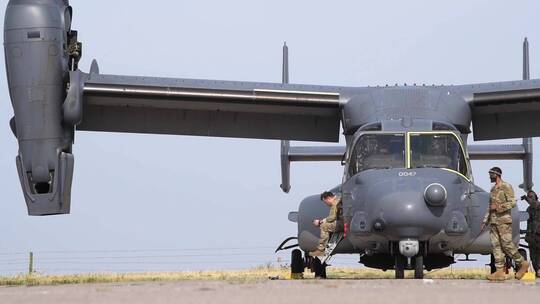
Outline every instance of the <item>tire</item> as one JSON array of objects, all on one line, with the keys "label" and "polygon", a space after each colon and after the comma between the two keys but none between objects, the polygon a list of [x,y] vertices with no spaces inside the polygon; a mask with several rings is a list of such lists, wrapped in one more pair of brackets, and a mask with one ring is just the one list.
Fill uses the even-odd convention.
[{"label": "tire", "polygon": [[318,278],[325,279],[327,278],[326,273],[326,264],[322,264],[319,258],[315,257],[313,260],[313,268],[315,273],[315,277]]},{"label": "tire", "polygon": [[423,279],[424,274],[423,267],[424,269],[423,255],[417,255],[415,258],[414,277],[416,279]]},{"label": "tire", "polygon": [[302,274],[304,271],[304,263],[301,250],[297,249],[296,249],[292,251],[291,256],[291,275],[292,277],[298,274]]},{"label": "tire", "polygon": [[406,261],[405,257],[400,254],[396,254],[395,257],[395,268],[394,266],[395,272],[395,278],[398,279],[404,279],[405,267]]}]

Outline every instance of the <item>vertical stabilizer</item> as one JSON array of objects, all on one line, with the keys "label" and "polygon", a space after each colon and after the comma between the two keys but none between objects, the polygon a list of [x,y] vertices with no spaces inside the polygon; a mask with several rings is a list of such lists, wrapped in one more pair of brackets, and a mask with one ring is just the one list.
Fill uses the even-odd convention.
[{"label": "vertical stabilizer", "polygon": [[[289,156],[290,142],[282,139],[281,144],[281,168],[282,182],[280,186],[284,193],[288,193],[291,187],[290,182],[290,165]],[[288,48],[285,41],[283,47],[282,70],[282,84],[289,84],[289,75],[288,52]]]},{"label": "vertical stabilizer", "polygon": [[286,42],[284,42],[283,48],[283,52],[282,75],[282,83],[284,84],[288,84],[289,82],[289,73],[288,54],[288,47],[286,44]]},{"label": "vertical stabilizer", "polygon": [[523,44],[523,80],[528,80],[530,79],[529,60],[529,45],[528,40],[529,39],[525,38]]},{"label": "vertical stabilizer", "polygon": [[[523,159],[523,182],[520,186],[524,191],[528,191],[532,189],[533,185],[532,179],[533,161],[533,138],[523,138],[523,144],[525,152],[525,155]],[[523,44],[523,80],[530,80],[529,59],[529,44],[527,38],[525,38]]]}]

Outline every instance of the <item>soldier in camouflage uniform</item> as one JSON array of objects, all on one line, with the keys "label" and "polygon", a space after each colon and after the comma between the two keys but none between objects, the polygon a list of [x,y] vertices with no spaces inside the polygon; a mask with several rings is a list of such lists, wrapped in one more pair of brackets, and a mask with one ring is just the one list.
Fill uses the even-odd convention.
[{"label": "soldier in camouflage uniform", "polygon": [[529,249],[529,254],[537,277],[540,277],[540,202],[538,201],[538,197],[535,192],[531,190],[527,194],[526,196],[522,196],[521,199],[526,201],[529,205],[527,211],[529,215],[529,219],[527,221],[527,228],[525,237],[525,241],[528,243]]},{"label": "soldier in camouflage uniform", "polygon": [[309,253],[310,256],[324,256],[326,247],[328,243],[330,237],[330,233],[336,232],[337,228],[337,223],[339,218],[342,211],[341,206],[341,197],[335,195],[331,192],[327,191],[321,194],[321,199],[326,205],[330,207],[329,216],[323,219],[314,219],[313,224],[320,227],[320,237],[318,246],[316,250]]},{"label": "soldier in camouflage uniform", "polygon": [[494,280],[501,281],[506,279],[504,267],[505,265],[505,254],[514,260],[517,265],[519,265],[519,269],[515,274],[516,279],[521,279],[528,269],[529,264],[521,255],[518,251],[512,239],[512,220],[511,211],[516,205],[516,201],[514,197],[514,192],[511,185],[502,180],[502,170],[497,167],[493,167],[489,172],[491,182],[495,183],[491,190],[489,207],[482,225],[482,230],[489,225],[490,231],[490,237],[492,245],[492,251],[495,260],[496,272],[487,276],[487,280]]}]

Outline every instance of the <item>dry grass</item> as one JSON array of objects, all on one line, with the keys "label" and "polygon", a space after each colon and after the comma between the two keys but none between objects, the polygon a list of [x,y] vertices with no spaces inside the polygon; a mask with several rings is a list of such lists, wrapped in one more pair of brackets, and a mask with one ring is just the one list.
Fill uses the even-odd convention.
[{"label": "dry grass", "polygon": [[[28,286],[39,285],[47,285],[70,284],[93,283],[137,282],[146,281],[171,281],[194,280],[212,280],[227,281],[239,283],[267,280],[270,278],[279,279],[290,279],[290,270],[285,268],[272,268],[263,266],[251,269],[234,271],[203,271],[181,272],[159,272],[137,273],[102,273],[59,275],[48,275],[42,274],[22,275],[7,277],[0,277],[0,286],[11,286],[24,285]],[[327,272],[329,279],[390,279],[394,278],[394,271],[384,271],[361,268],[340,268],[328,267]],[[445,269],[432,271],[427,273],[425,277],[433,279],[483,279],[487,273],[487,269],[453,269],[447,268]],[[314,278],[313,273],[307,272],[304,275],[306,279]],[[412,272],[407,270],[406,278],[412,278]]]},{"label": "dry grass", "polygon": [[[394,279],[394,271],[388,271],[384,272],[380,270],[372,269],[336,268],[338,269],[329,269],[327,274],[329,278],[341,279],[345,278],[352,279]],[[424,277],[427,279],[484,279],[488,272],[485,268],[474,268],[458,269],[446,268],[444,269],[435,270],[426,273]],[[405,278],[413,278],[414,274],[413,271],[405,271]]]}]

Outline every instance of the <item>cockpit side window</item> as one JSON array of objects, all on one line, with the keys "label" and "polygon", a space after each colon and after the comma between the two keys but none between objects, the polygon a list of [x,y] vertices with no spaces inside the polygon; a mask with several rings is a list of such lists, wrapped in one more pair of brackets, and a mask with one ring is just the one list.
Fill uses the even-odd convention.
[{"label": "cockpit side window", "polygon": [[349,161],[349,178],[359,172],[370,169],[378,169],[401,168],[405,168],[405,138],[404,134],[363,134],[357,141]]},{"label": "cockpit side window", "polygon": [[464,176],[468,176],[468,172],[466,160],[460,143],[456,137],[452,134],[418,134],[410,133],[410,156],[411,168],[424,168],[428,167],[435,168],[444,168],[459,172]]}]

